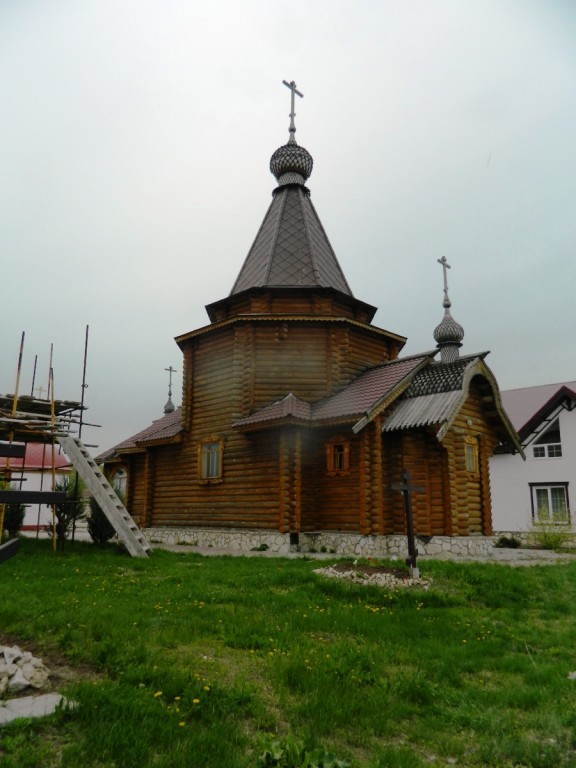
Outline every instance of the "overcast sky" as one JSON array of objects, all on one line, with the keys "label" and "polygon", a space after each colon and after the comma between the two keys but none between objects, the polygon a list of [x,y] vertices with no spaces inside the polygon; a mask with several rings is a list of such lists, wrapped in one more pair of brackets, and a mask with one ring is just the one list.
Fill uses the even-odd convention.
[{"label": "overcast sky", "polygon": [[54,345],[55,395],[62,399],[80,399],[85,331],[89,325],[87,420],[103,427],[84,432],[84,441],[107,448],[161,416],[167,397],[167,366],[176,367],[173,401],[180,404],[182,358],[173,337],[209,323],[203,306],[228,295],[268,207],[275,182],[268,169],[270,154],[288,139],[290,95],[281,80],[295,80],[305,97],[296,104],[297,141],[314,156],[311,196],[355,297],[379,307],[374,324],[407,337],[406,355],[434,348],[433,329],[442,320],[442,270],[436,259],[445,255],[452,267],[448,274],[453,317],[465,328],[463,354],[491,350],[488,362],[503,389],[576,379],[576,3],[571,0],[239,0],[0,0],[0,238],[2,302],[0,393],[13,393],[21,332],[26,332],[21,392],[30,394],[34,357],[38,356],[36,385],[47,385],[50,344]]}]

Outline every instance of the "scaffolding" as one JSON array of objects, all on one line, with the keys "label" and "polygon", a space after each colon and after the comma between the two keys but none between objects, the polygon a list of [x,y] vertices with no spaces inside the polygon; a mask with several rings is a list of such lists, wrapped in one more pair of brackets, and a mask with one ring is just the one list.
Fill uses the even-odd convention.
[{"label": "scaffolding", "polygon": [[[13,488],[0,488],[0,534],[4,528],[5,504],[29,504],[40,503],[52,505],[54,518],[54,505],[66,501],[66,494],[55,490],[55,453],[58,445],[63,449],[69,461],[95,498],[125,547],[132,556],[143,557],[148,555],[150,547],[144,536],[123,505],[81,440],[81,435],[83,423],[86,361],[86,347],[84,359],[84,373],[81,401],[59,400],[54,399],[53,374],[51,364],[47,399],[19,394],[24,338],[22,333],[15,390],[14,394],[0,395],[0,456],[6,457],[6,463],[2,469],[4,484],[11,479],[11,458],[22,458],[23,471],[26,443],[50,444],[52,458],[50,470],[53,491],[29,491]],[[55,526],[53,526],[53,540],[55,544]]]}]

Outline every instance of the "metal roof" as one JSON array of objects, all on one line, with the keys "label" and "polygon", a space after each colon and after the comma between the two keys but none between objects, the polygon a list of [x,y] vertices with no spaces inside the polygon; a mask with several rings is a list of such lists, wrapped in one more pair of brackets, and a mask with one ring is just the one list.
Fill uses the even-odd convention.
[{"label": "metal roof", "polygon": [[553,407],[553,403],[558,393],[562,390],[570,390],[576,393],[576,380],[567,382],[550,384],[502,391],[501,396],[503,405],[513,425],[520,433],[524,433],[524,427],[529,425],[535,416],[549,404]]},{"label": "metal roof", "polygon": [[448,419],[462,396],[461,389],[450,392],[437,393],[402,399],[395,408],[393,412],[386,420],[382,430],[388,432],[400,429],[419,427],[442,423]]},{"label": "metal roof", "polygon": [[136,452],[143,449],[147,445],[153,443],[164,442],[178,435],[182,430],[182,409],[180,407],[160,418],[154,421],[149,426],[96,457],[96,462],[104,462],[114,458],[121,453]]},{"label": "metal roof", "polygon": [[430,358],[428,354],[392,361],[366,371],[356,378],[352,383],[336,394],[315,403],[311,404],[291,394],[233,423],[235,428],[245,428],[272,422],[276,423],[288,419],[317,424],[332,420],[350,420],[366,414],[388,396],[393,400],[401,391],[400,386],[404,382]]},{"label": "metal roof", "polygon": [[351,296],[351,291],[315,209],[310,199],[309,191],[301,185],[296,184],[276,188],[272,202],[231,291],[231,295],[253,288],[266,287],[276,288],[283,287],[323,287],[332,288]]},{"label": "metal roof", "polygon": [[[45,443],[26,443],[25,448],[25,458],[10,458],[9,465],[11,470],[16,471],[47,471],[51,469],[53,461],[52,452],[52,445]],[[58,469],[69,468],[70,464],[68,459],[61,451],[59,447],[55,447],[54,454],[54,466]],[[5,468],[8,460],[4,457],[0,457],[0,468]]]}]

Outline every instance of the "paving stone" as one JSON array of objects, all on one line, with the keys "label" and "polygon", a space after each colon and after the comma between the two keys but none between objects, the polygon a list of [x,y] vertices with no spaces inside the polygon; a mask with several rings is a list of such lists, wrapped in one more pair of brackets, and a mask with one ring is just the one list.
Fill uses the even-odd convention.
[{"label": "paving stone", "polygon": [[63,700],[63,695],[55,693],[50,693],[38,696],[29,696],[13,699],[0,703],[0,727],[19,718],[34,718],[46,716],[54,713],[57,708]]}]

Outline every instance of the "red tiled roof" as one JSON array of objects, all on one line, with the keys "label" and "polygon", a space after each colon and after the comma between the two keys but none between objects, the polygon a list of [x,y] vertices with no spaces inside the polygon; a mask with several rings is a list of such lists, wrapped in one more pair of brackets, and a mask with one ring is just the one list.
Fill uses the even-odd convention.
[{"label": "red tiled roof", "polygon": [[[20,458],[10,458],[10,464],[9,465],[12,470],[20,471],[24,461],[24,471],[35,471],[50,470],[52,466],[52,446],[49,444],[31,443],[27,443],[24,460]],[[57,445],[54,450],[54,466],[60,471],[65,468],[69,468],[69,460],[61,451]],[[7,463],[6,457],[0,457],[0,468],[4,468]]]}]

